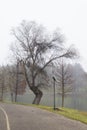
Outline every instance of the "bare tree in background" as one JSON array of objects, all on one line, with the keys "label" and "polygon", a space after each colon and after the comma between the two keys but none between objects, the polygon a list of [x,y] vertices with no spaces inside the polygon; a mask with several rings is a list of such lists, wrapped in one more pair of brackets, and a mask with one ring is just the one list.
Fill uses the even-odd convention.
[{"label": "bare tree in background", "polygon": [[[16,103],[17,99],[17,95],[21,95],[25,93],[25,90],[26,86],[25,88],[26,84],[25,77],[23,73],[23,71],[20,65],[20,61],[17,60],[16,62],[17,63],[11,66],[7,66],[6,69],[7,67],[7,76],[8,80],[7,78],[8,84],[8,86],[10,91],[11,97],[11,101],[13,102],[14,99],[15,101]],[[15,95],[15,100],[14,98],[13,100],[13,95]]]},{"label": "bare tree in background", "polygon": [[16,42],[14,49],[14,56],[20,59],[21,63],[23,66],[26,79],[28,86],[33,93],[35,94],[35,98],[33,102],[33,104],[39,104],[42,96],[43,94],[40,88],[41,84],[42,86],[41,82],[36,82],[37,80],[40,76],[45,74],[45,69],[49,64],[50,63],[58,59],[58,58],[65,57],[70,58],[74,56],[75,56],[75,52],[70,50],[64,50],[63,41],[64,43],[63,35],[62,35],[58,32],[56,32],[52,34],[48,35],[44,27],[34,22],[29,22],[23,21],[16,29],[12,30],[13,35],[15,38],[15,44]]},{"label": "bare tree in background", "polygon": [[74,80],[73,79],[72,73],[70,68],[72,67],[68,66],[70,65],[65,63],[65,59],[63,58],[62,57],[60,61],[59,59],[59,63],[58,61],[56,68],[56,72],[55,72],[58,85],[58,95],[59,93],[62,97],[62,107],[64,107],[64,102],[65,96],[71,92],[72,92],[73,88],[73,86],[72,85]]},{"label": "bare tree in background", "polygon": [[15,93],[15,103],[17,100],[17,95],[21,95],[25,93],[26,91],[25,92],[26,86],[26,82],[24,74],[23,67],[20,61],[18,60],[17,59],[16,70],[16,80]]},{"label": "bare tree in background", "polygon": [[0,69],[0,100],[3,101],[3,98],[4,94],[7,90],[6,81],[6,76],[5,78],[6,72],[6,70],[4,66],[1,66]]}]

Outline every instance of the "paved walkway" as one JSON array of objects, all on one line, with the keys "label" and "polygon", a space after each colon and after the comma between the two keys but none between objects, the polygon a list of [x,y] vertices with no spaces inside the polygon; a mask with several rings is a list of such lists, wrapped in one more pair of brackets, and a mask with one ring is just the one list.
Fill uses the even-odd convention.
[{"label": "paved walkway", "polygon": [[[21,105],[9,104],[0,104],[0,105],[6,112],[7,113],[10,125],[10,130],[87,130],[87,125],[84,124],[80,122],[73,120],[71,120],[60,115],[55,114],[47,111],[46,110],[42,110],[38,108],[35,108]],[[5,119],[3,118],[5,118],[3,114],[0,109],[0,124],[3,124],[2,126],[6,126],[4,124],[5,123]],[[1,129],[2,127],[0,129],[1,130],[6,130],[5,128]]]}]

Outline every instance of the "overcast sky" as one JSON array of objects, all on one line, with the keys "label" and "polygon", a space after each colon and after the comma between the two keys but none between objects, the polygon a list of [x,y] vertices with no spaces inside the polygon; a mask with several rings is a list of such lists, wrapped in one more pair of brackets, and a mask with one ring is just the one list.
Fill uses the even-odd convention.
[{"label": "overcast sky", "polygon": [[12,38],[11,34],[10,34],[12,26],[13,27],[19,26],[18,25],[22,22],[20,21],[25,20],[31,21],[33,20],[43,25],[50,30],[54,30],[59,27],[65,35],[67,40],[67,43],[71,44],[75,44],[76,48],[80,51],[81,59],[82,59],[81,63],[84,64],[85,68],[87,67],[87,0],[0,0],[0,64],[6,63],[9,53],[9,45],[11,44]]}]

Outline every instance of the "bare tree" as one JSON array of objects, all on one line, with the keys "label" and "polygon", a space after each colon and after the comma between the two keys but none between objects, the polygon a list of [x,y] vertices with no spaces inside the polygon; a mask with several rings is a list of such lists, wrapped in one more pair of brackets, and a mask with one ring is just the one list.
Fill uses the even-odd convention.
[{"label": "bare tree", "polygon": [[4,66],[1,66],[0,69],[0,100],[3,101],[3,97],[5,92],[7,92],[6,79],[5,74],[6,76],[6,70]]},{"label": "bare tree", "polygon": [[13,100],[13,96],[15,93],[15,103],[17,100],[17,95],[21,95],[24,94],[26,86],[26,83],[25,78],[23,72],[22,68],[21,70],[20,61],[18,60],[17,59],[16,64],[7,66],[6,68],[7,70],[7,76],[8,86],[10,91],[11,97],[12,102]]},{"label": "bare tree", "polygon": [[62,107],[64,107],[64,100],[65,96],[71,92],[72,92],[73,88],[72,84],[74,80],[73,79],[72,72],[70,68],[72,68],[68,65],[70,64],[65,63],[65,62],[64,58],[60,58],[62,59],[58,62],[56,68],[57,66],[55,74],[56,74],[56,75],[58,86],[58,94],[62,95]]},{"label": "bare tree", "polygon": [[64,50],[63,41],[64,43],[63,35],[62,35],[58,32],[56,32],[50,35],[48,35],[43,26],[36,24],[38,23],[33,22],[29,22],[23,21],[16,29],[12,30],[13,35],[15,38],[15,42],[16,44],[14,48],[14,56],[20,59],[21,63],[23,66],[26,79],[28,85],[31,91],[35,94],[35,98],[33,102],[33,104],[39,104],[42,96],[43,94],[40,88],[41,84],[42,86],[41,82],[36,82],[38,77],[39,77],[42,75],[46,74],[45,71],[45,69],[49,64],[50,63],[56,60],[61,57],[68,57],[70,58],[75,55],[75,52],[70,50]]},{"label": "bare tree", "polygon": [[24,73],[22,72],[24,72],[22,67],[23,67],[20,62],[21,61],[17,60],[16,69],[16,80],[15,93],[15,103],[17,100],[17,95],[22,95],[25,91],[26,85],[26,81],[24,75]]}]

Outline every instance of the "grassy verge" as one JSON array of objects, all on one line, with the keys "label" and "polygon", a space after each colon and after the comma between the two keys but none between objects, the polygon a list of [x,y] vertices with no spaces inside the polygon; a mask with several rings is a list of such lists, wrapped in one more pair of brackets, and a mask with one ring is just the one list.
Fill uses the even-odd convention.
[{"label": "grassy verge", "polygon": [[87,112],[82,112],[77,110],[66,108],[61,109],[64,111],[59,111],[58,113],[63,115],[71,119],[77,120],[86,124],[87,124]]},{"label": "grassy verge", "polygon": [[36,106],[36,107],[47,110],[51,112],[53,112],[57,114],[60,114],[68,118],[79,121],[83,123],[87,124],[87,112],[85,112],[81,111],[68,108],[60,108],[57,110],[58,109],[54,110],[53,109],[52,107],[42,106]]},{"label": "grassy verge", "polygon": [[[22,105],[31,106],[39,108],[50,111],[51,112],[53,112],[57,114],[60,114],[68,118],[75,120],[77,120],[86,124],[87,124],[87,112],[80,111],[68,108],[60,108],[55,110],[54,111],[52,107],[45,106],[39,105],[35,105],[20,103],[15,103],[13,104],[18,104]],[[10,103],[12,102],[8,102],[6,103]]]}]

